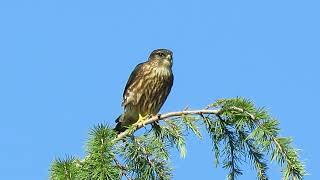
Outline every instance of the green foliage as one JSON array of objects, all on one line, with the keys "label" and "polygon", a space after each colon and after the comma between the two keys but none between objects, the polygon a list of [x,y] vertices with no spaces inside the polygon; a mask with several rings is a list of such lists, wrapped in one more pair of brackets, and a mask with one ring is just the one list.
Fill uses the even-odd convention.
[{"label": "green foliage", "polygon": [[267,166],[264,156],[271,153],[271,160],[275,161],[284,167],[284,179],[302,179],[305,174],[304,165],[299,160],[297,151],[291,146],[291,142],[289,138],[278,137],[279,133],[279,125],[278,121],[269,116],[267,112],[263,109],[259,109],[255,108],[252,102],[248,100],[240,98],[234,98],[236,99],[220,100],[209,107],[217,107],[222,109],[221,113],[214,117],[205,119],[206,125],[208,130],[211,135],[216,156],[219,156],[219,143],[224,142],[224,168],[229,169],[228,179],[235,179],[236,176],[241,174],[241,170],[238,168],[241,157],[249,157],[251,163],[257,171],[257,179],[268,179],[266,174]]},{"label": "green foliage", "polygon": [[115,133],[112,129],[107,126],[100,124],[92,129],[89,135],[89,140],[87,146],[87,156],[85,160],[81,164],[81,168],[80,175],[81,179],[89,179],[106,180],[119,179],[121,175],[121,171],[118,167],[113,164],[115,157],[114,153],[112,151],[112,147],[113,145],[112,140],[116,137]]},{"label": "green foliage", "polygon": [[77,166],[74,162],[78,161],[74,158],[72,157],[68,157],[64,160],[60,159],[56,159],[53,163],[51,169],[51,174],[50,179],[53,180],[72,180],[77,179],[77,176],[79,172],[79,168]]},{"label": "green foliage", "polygon": [[183,128],[182,124],[175,121],[169,121],[165,121],[166,126],[165,124],[163,127],[159,126],[158,127],[158,128],[153,130],[155,130],[155,137],[159,138],[162,142],[169,143],[173,147],[175,146],[180,153],[181,158],[185,158],[187,152],[186,150],[186,146],[184,137],[183,132]]},{"label": "green foliage", "polygon": [[198,127],[196,123],[197,118],[193,117],[195,116],[190,116],[184,115],[182,116],[182,120],[185,125],[187,130],[191,130],[199,139],[202,139],[202,136]]},{"label": "green foliage", "polygon": [[[66,180],[81,179],[85,180],[94,179],[111,179],[118,180],[123,178],[131,180],[135,179],[140,180],[145,180],[149,179],[156,180],[166,180],[172,178],[172,168],[170,164],[170,156],[169,151],[173,146],[179,151],[182,158],[186,156],[186,146],[185,137],[189,131],[202,140],[201,125],[205,128],[212,140],[213,150],[215,157],[214,161],[216,166],[222,165],[222,167],[228,170],[227,179],[233,180],[242,174],[241,164],[246,163],[250,163],[257,173],[257,179],[262,180],[268,180],[267,172],[268,168],[267,158],[274,161],[283,167],[283,180],[301,180],[306,173],[303,165],[299,159],[298,153],[296,149],[291,146],[292,140],[289,138],[279,136],[279,122],[270,116],[264,108],[256,108],[251,101],[241,98],[235,98],[233,99],[224,99],[218,100],[209,106],[205,110],[187,114],[183,113],[179,116],[175,116],[164,119],[161,124],[158,122],[152,124],[152,129],[147,131],[141,135],[136,137],[133,136],[121,138],[116,138],[116,134],[111,128],[106,125],[98,125],[91,130],[86,148],[86,157],[82,160],[75,158],[66,158],[66,160],[56,159],[52,164],[51,168],[50,179],[55,180]],[[128,129],[130,135],[135,131],[134,127]],[[210,110],[218,110],[211,113],[207,113]]]},{"label": "green foliage", "polygon": [[114,131],[109,127],[105,125],[100,124],[92,129],[89,135],[89,139],[86,148],[87,155],[85,159],[81,161],[74,158],[69,158],[66,160],[62,160],[58,159],[54,161],[51,170],[51,175],[50,179],[55,180],[89,180],[93,179],[98,180],[109,180],[120,179],[121,175],[121,170],[113,163],[115,156],[111,149],[113,145],[111,142],[116,136]]},{"label": "green foliage", "polygon": [[127,142],[121,144],[118,150],[120,156],[124,161],[126,165],[126,173],[130,175],[134,179],[150,179],[155,180],[157,179],[166,180],[171,178],[171,169],[168,162],[169,158],[168,148],[168,144],[162,142],[161,139],[157,138],[154,133],[146,134],[139,137],[133,138],[127,138],[126,140]]}]

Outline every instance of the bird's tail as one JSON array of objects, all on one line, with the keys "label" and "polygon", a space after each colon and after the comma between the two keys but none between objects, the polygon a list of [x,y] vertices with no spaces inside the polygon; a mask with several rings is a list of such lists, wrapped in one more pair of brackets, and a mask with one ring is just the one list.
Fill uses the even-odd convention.
[{"label": "bird's tail", "polygon": [[115,121],[117,123],[114,129],[117,133],[117,134],[121,134],[120,133],[125,131],[127,128],[123,126],[121,122],[123,117],[121,114]]}]

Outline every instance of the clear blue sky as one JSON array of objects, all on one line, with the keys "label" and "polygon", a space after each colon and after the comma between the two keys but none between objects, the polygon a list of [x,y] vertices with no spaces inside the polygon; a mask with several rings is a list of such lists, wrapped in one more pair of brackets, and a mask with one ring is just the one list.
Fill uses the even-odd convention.
[{"label": "clear blue sky", "polygon": [[[130,73],[136,64],[146,59],[150,51],[156,48],[171,48],[174,53],[174,65],[175,81],[173,89],[161,112],[180,110],[187,106],[194,108],[201,108],[219,98],[241,96],[252,99],[257,105],[266,107],[272,115],[281,121],[282,135],[294,137],[294,146],[300,149],[301,158],[307,164],[308,180],[320,179],[319,167],[320,163],[318,139],[319,126],[320,78],[320,2],[315,0],[299,1],[295,0],[243,1],[173,1],[169,0],[161,1],[148,0],[136,1],[108,1],[96,0],[92,1],[76,0],[1,0],[0,5],[0,138],[0,179],[23,180],[47,179],[50,164],[54,158],[69,155],[83,156],[88,130],[96,124],[102,122],[114,124],[114,120],[122,111],[120,104],[124,86]],[[188,142],[188,154],[186,160],[180,160],[177,154],[173,154],[174,179],[225,179],[227,171],[213,168],[213,157],[208,137],[200,142],[191,137]],[[280,179],[281,173],[279,167],[272,163],[269,171],[270,179]],[[255,179],[255,172],[244,164],[245,175],[241,179]]]}]

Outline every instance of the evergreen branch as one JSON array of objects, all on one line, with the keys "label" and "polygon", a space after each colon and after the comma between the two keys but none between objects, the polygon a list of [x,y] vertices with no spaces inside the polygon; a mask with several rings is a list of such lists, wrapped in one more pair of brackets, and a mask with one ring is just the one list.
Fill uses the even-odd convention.
[{"label": "evergreen branch", "polygon": [[225,132],[227,137],[226,141],[225,153],[227,158],[225,162],[224,163],[224,168],[228,168],[230,169],[228,177],[228,180],[234,180],[238,175],[242,175],[242,173],[240,169],[238,168],[238,164],[239,158],[237,154],[237,143],[235,137],[234,138],[232,132],[227,129],[225,129]]},{"label": "evergreen branch", "polygon": [[306,173],[304,166],[299,160],[298,152],[291,146],[291,139],[289,138],[278,137],[279,131],[279,124],[277,120],[276,120],[269,117],[261,123],[257,121],[257,128],[253,131],[249,137],[254,137],[255,141],[263,147],[266,152],[271,152],[271,160],[275,160],[285,169],[283,170],[284,174],[283,179],[286,180],[294,179],[295,180],[301,180]]},{"label": "evergreen branch", "polygon": [[252,139],[248,139],[248,135],[247,133],[243,131],[239,131],[240,138],[248,150],[248,152],[247,157],[248,155],[250,159],[252,164],[253,164],[258,173],[257,178],[260,180],[268,180],[268,178],[266,172],[268,168],[267,169],[267,165],[264,159],[264,155],[260,148],[254,144],[254,140]]},{"label": "evergreen branch", "polygon": [[274,150],[273,149],[272,157],[273,161],[275,159],[281,164],[285,163],[285,165],[283,179],[286,180],[292,179],[293,180],[301,180],[306,173],[304,167],[304,166],[299,160],[298,152],[292,147],[290,146],[291,140],[290,138],[274,137],[272,137],[272,141],[275,145],[276,146]]},{"label": "evergreen branch", "polygon": [[[267,166],[263,159],[263,153],[272,153],[272,160],[276,160],[284,169],[283,174],[283,180],[301,180],[306,173],[303,165],[299,160],[298,153],[294,148],[290,146],[291,140],[288,138],[284,138],[278,137],[279,131],[279,122],[269,116],[267,112],[263,109],[256,109],[251,101],[239,98],[234,99],[218,100],[217,102],[209,106],[210,107],[221,108],[220,113],[216,114],[218,121],[214,122],[206,121],[207,128],[213,139],[215,154],[219,156],[219,148],[218,144],[219,140],[223,139],[227,142],[224,152],[229,155],[225,161],[225,168],[229,168],[231,170],[229,176],[230,180],[234,178],[233,173],[232,174],[234,166],[232,166],[235,159],[232,159],[236,154],[233,147],[235,141],[231,140],[234,136],[233,131],[222,133],[226,135],[227,138],[223,138],[217,139],[218,134],[221,138],[221,133],[219,129],[225,129],[221,126],[217,129],[211,127],[220,121],[228,126],[235,128],[235,131],[238,135],[239,140],[244,141],[245,146],[248,148],[248,152],[245,152],[250,158],[253,161],[258,172],[258,179],[267,179],[266,172]],[[249,135],[240,135],[244,133],[249,131]],[[240,148],[240,144],[237,144],[234,147]]]},{"label": "evergreen branch", "polygon": [[86,179],[105,179],[110,180],[119,179],[122,169],[118,167],[113,164],[115,157],[114,153],[112,151],[112,145],[111,141],[115,136],[115,132],[109,127],[103,124],[99,124],[92,129],[90,133],[89,140],[86,146],[88,156],[81,162],[81,177],[84,177]]},{"label": "evergreen branch", "polygon": [[79,169],[75,162],[76,161],[78,161],[73,157],[68,157],[64,160],[60,159],[57,159],[54,161],[50,170],[51,171],[50,180],[63,180],[61,179],[70,180],[76,180],[77,178],[77,174],[79,171]]},{"label": "evergreen branch", "polygon": [[164,143],[158,139],[155,139],[153,134],[149,135],[147,134],[140,137],[128,140],[129,142],[122,148],[124,149],[120,151],[120,155],[124,160],[127,166],[127,172],[131,174],[134,179],[162,179],[166,180],[171,178],[171,170],[168,164],[168,158],[166,157],[167,151]]},{"label": "evergreen branch", "polygon": [[207,109],[203,109],[201,110],[183,110],[185,111],[172,112],[156,116],[154,116],[148,119],[142,123],[138,123],[133,125],[134,126],[133,130],[129,129],[119,134],[113,141],[113,143],[115,143],[120,140],[126,137],[131,135],[132,133],[145,126],[159,121],[164,120],[168,118],[175,117],[180,117],[184,115],[192,115],[211,114],[219,114],[221,111],[221,109],[215,110]]},{"label": "evergreen branch", "polygon": [[215,156],[215,161],[214,159],[215,167],[218,167],[219,163],[220,153],[220,143],[223,138],[224,134],[223,126],[220,120],[221,119],[215,120],[206,116],[202,115],[206,128],[211,138],[213,145],[213,149]]},{"label": "evergreen branch", "polygon": [[[271,154],[271,160],[280,164],[283,168],[283,180],[301,180],[305,174],[304,165],[300,162],[297,150],[292,147],[290,138],[279,137],[279,122],[275,119],[271,118],[265,109],[257,109],[251,101],[241,98],[235,98],[233,99],[221,99],[210,105],[206,109],[194,110],[185,109],[182,111],[173,112],[151,117],[142,123],[136,123],[131,126],[125,131],[117,135],[108,125],[99,125],[94,127],[91,132],[89,138],[86,151],[87,155],[83,160],[72,158],[68,158],[65,160],[58,159],[54,161],[51,167],[50,179],[55,180],[65,179],[69,180],[78,179],[111,179],[109,180],[125,178],[129,180],[138,179],[166,180],[172,178],[172,170],[169,163],[169,155],[168,148],[175,146],[179,150],[182,157],[186,156],[185,137],[184,131],[190,130],[196,135],[201,138],[198,120],[202,120],[212,140],[216,160],[215,161],[217,166],[219,163],[219,158],[223,158],[223,167],[229,170],[228,179],[233,180],[242,173],[239,164],[248,158],[258,173],[257,178],[260,180],[267,180],[266,170],[268,169],[267,165],[264,159],[265,155]],[[144,135],[138,137],[130,136],[137,130],[149,124],[152,124],[152,130],[144,133]],[[165,122],[160,125],[160,121]]]},{"label": "evergreen branch", "polygon": [[165,121],[166,123],[166,125],[155,131],[155,136],[160,138],[161,142],[166,142],[171,144],[171,146],[176,146],[176,147],[180,153],[180,156],[183,158],[187,157],[186,156],[186,148],[185,139],[182,130],[181,124],[178,123],[173,121]]},{"label": "evergreen branch", "polygon": [[197,120],[194,116],[188,115],[184,115],[183,114],[182,119],[187,129],[192,131],[199,139],[202,139],[202,136],[200,131],[195,121]]},{"label": "evergreen branch", "polygon": [[128,180],[134,180],[128,175],[127,170],[128,172],[128,168],[122,165],[121,164],[117,159],[114,159],[115,164],[120,170],[121,168],[121,172],[122,176],[124,175],[127,179]]},{"label": "evergreen branch", "polygon": [[220,115],[217,115],[218,118],[221,124],[221,127],[223,132],[222,137],[225,141],[225,146],[224,153],[226,158],[224,162],[224,168],[228,168],[230,169],[229,172],[228,177],[227,175],[228,180],[235,180],[237,176],[242,175],[242,173],[241,168],[240,170],[238,166],[239,156],[238,158],[239,150],[239,141],[234,132],[228,129],[226,122]]}]

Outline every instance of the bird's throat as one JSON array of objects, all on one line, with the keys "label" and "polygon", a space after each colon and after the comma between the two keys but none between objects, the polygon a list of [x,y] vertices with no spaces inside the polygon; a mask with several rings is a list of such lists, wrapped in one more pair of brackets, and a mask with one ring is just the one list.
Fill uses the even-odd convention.
[{"label": "bird's throat", "polygon": [[163,66],[161,66],[155,69],[157,75],[160,76],[170,76],[171,74],[171,69],[170,68],[165,66],[164,64]]}]

